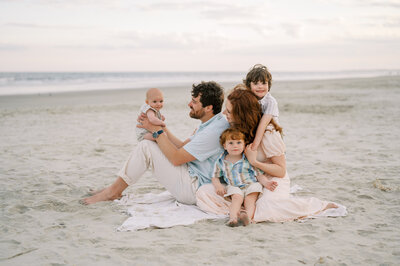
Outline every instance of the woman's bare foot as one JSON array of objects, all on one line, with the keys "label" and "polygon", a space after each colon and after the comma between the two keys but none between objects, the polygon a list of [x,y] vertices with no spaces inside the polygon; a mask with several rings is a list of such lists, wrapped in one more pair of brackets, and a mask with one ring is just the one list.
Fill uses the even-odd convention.
[{"label": "woman's bare foot", "polygon": [[332,203],[328,203],[327,206],[322,210],[324,211],[331,208],[338,208],[338,206],[336,204]]},{"label": "woman's bare foot", "polygon": [[240,222],[244,225],[242,226],[246,226],[249,225],[250,221],[246,211],[241,211],[239,215],[239,222]]},{"label": "woman's bare foot", "polygon": [[122,194],[118,193],[114,193],[112,192],[110,187],[108,187],[106,188],[101,190],[97,193],[90,197],[88,197],[80,201],[82,204],[87,205],[96,203],[102,201],[110,201],[121,198],[122,196]]}]

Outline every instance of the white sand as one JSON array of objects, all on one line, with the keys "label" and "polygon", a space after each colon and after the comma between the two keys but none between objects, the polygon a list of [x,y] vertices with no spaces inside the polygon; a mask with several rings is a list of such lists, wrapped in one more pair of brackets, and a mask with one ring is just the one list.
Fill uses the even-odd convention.
[{"label": "white sand", "polygon": [[[280,104],[280,121],[284,127],[287,150],[288,170],[293,182],[308,190],[298,194],[336,201],[348,207],[348,217],[315,219],[304,222],[266,223],[232,229],[224,225],[225,221],[207,221],[188,226],[180,226],[168,229],[151,229],[134,232],[117,232],[116,228],[127,218],[124,208],[112,202],[102,203],[91,206],[82,206],[77,202],[92,188],[100,188],[114,181],[116,173],[136,143],[134,129],[136,114],[144,99],[144,91],[125,91],[78,93],[35,96],[0,96],[0,169],[1,215],[0,264],[5,265],[118,265],[183,265],[194,264],[299,265],[303,264],[348,265],[395,265],[400,263],[400,183],[399,179],[400,169],[400,77],[319,81],[283,82],[274,84],[271,91]],[[164,111],[169,127],[181,138],[188,136],[199,122],[188,118],[187,102],[190,98],[190,88],[164,89],[166,100]],[[136,186],[128,189],[126,193],[142,194],[162,191],[162,187],[147,173]]]}]

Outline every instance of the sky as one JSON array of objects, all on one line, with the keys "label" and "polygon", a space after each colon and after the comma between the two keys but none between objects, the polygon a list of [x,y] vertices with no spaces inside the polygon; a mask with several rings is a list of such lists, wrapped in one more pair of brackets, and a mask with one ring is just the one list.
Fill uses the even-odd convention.
[{"label": "sky", "polygon": [[279,1],[237,0],[201,0],[197,1],[173,0],[168,1],[150,0],[142,1],[106,0],[0,0],[0,71],[240,71],[247,70],[256,63],[261,63],[276,71],[331,71],[385,69],[400,69],[400,0],[283,0]]}]

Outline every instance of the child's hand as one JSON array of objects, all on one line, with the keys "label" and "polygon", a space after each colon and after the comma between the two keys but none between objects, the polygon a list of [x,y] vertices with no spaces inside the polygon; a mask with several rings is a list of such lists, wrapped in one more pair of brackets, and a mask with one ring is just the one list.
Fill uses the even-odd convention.
[{"label": "child's hand", "polygon": [[224,186],[221,184],[215,184],[215,190],[217,194],[218,195],[222,197],[226,194],[226,190],[225,186]]},{"label": "child's hand", "polygon": [[163,115],[161,115],[161,120],[164,121],[165,121],[165,116]]}]

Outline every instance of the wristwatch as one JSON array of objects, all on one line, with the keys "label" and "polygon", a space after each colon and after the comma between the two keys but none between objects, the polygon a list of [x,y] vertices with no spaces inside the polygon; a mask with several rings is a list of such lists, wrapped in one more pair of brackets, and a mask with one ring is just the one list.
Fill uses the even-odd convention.
[{"label": "wristwatch", "polygon": [[152,137],[155,139],[159,137],[158,136],[162,134],[164,132],[162,129],[158,131],[152,133]]}]

